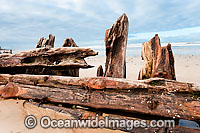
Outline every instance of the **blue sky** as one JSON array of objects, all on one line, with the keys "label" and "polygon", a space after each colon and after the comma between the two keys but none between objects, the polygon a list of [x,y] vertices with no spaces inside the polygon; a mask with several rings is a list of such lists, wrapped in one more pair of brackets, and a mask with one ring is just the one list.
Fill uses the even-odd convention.
[{"label": "blue sky", "polygon": [[8,48],[24,50],[35,48],[35,46],[40,37],[48,37],[48,34],[51,33],[56,36],[55,46],[60,47],[66,37],[72,37],[80,47],[99,45],[105,46],[103,42],[104,38],[105,30],[111,27],[122,13],[126,13],[129,19],[129,37],[128,44],[141,43],[147,41],[155,35],[153,34],[159,33],[162,42],[193,42],[200,41],[200,0],[126,0],[47,0],[0,0],[0,45],[4,48]]}]

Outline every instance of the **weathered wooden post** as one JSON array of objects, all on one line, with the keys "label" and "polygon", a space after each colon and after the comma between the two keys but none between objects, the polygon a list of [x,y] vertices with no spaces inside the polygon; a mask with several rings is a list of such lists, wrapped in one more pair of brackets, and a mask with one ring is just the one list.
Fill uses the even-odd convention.
[{"label": "weathered wooden post", "polygon": [[122,78],[126,78],[126,51],[128,35],[128,29],[129,25],[128,18],[126,15],[127,14],[123,14],[116,22],[112,27],[112,28],[106,30],[105,37],[106,56],[105,72],[104,76],[107,77]]},{"label": "weathered wooden post", "polygon": [[145,62],[145,66],[140,70],[138,79],[140,80],[145,79],[156,77],[164,78],[169,79],[176,80],[174,65],[174,58],[171,47],[171,44],[169,44],[165,47],[161,47],[160,40],[158,34],[157,34],[148,42],[146,42],[142,44],[142,52],[141,54],[142,58]]},{"label": "weathered wooden post", "polygon": [[42,42],[43,44],[44,37],[40,38],[40,39],[37,44],[36,47],[37,48],[41,48],[42,46]]},{"label": "weathered wooden post", "polygon": [[47,46],[52,47],[50,48],[54,48],[55,36],[54,36],[51,34],[49,34],[49,38]]},{"label": "weathered wooden post", "polygon": [[66,38],[62,46],[63,47],[78,47],[74,40],[71,38]]},{"label": "weathered wooden post", "polygon": [[37,44],[36,47],[37,48],[41,48],[45,47],[50,48],[54,48],[55,36],[54,36],[51,34],[49,34],[49,39],[43,37],[41,38],[40,39]]},{"label": "weathered wooden post", "polygon": [[[78,47],[78,46],[72,38],[66,38],[62,46],[63,47]],[[75,69],[70,69],[69,72],[70,73],[77,76],[78,78],[79,74],[79,68],[73,68]],[[84,61],[85,61],[85,60],[84,59]]]},{"label": "weathered wooden post", "polygon": [[97,70],[97,77],[102,77],[103,75],[103,69],[102,65],[100,65]]}]

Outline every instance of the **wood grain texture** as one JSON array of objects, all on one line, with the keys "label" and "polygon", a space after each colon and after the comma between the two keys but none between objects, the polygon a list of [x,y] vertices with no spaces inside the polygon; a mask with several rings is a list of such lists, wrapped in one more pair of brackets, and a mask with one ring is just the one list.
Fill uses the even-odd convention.
[{"label": "wood grain texture", "polygon": [[161,39],[157,36],[159,35],[157,34],[148,42],[146,42],[142,44],[142,58],[145,62],[145,63],[144,67],[140,70],[138,80],[145,79],[156,77],[164,78],[169,79],[176,80],[174,64],[174,58],[173,53],[171,48],[171,44],[169,44],[165,47],[161,47],[160,40]]},{"label": "wood grain texture", "polygon": [[104,76],[107,77],[122,78],[126,78],[126,51],[128,35],[128,29],[129,25],[128,18],[126,15],[127,14],[123,14],[110,29],[106,30],[105,37],[106,56],[105,72]]},{"label": "wood grain texture", "polygon": [[39,48],[32,50],[22,52],[12,55],[0,55],[0,73],[11,74],[27,74],[46,75],[50,75],[71,76],[78,76],[79,74],[79,68],[89,68],[93,66],[88,65],[84,59],[85,58],[89,56],[94,56],[98,54],[98,53],[88,48],[68,47],[66,48]]},{"label": "wood grain texture", "polygon": [[[185,83],[159,78],[155,78],[146,80],[136,81],[131,81],[123,79],[110,78],[106,77],[90,78],[78,78],[72,77],[50,76],[41,75],[37,76],[33,75],[0,75],[0,84],[5,86],[1,88],[0,94],[6,98],[10,95],[13,97],[18,97],[28,99],[38,99],[40,100],[45,99],[50,102],[59,103],[71,104],[78,105],[100,109],[109,109],[120,110],[126,112],[143,114],[153,116],[158,116],[177,119],[200,120],[200,102],[199,97],[200,87],[196,85],[189,83]],[[12,86],[16,89],[11,89],[18,93],[12,93],[6,90]],[[13,84],[8,87],[8,83]]]},{"label": "wood grain texture", "polygon": [[[40,107],[52,109],[56,111],[64,113],[69,114],[75,119],[96,119],[97,116],[99,120],[105,120],[107,116],[109,119],[116,120],[122,120],[122,119],[126,121],[131,120],[145,120],[131,117],[123,116],[123,115],[109,114],[102,112],[93,111],[92,112],[82,108],[82,107],[77,106],[73,106],[73,108],[69,107],[52,105],[53,104],[39,104],[34,102],[31,104],[33,104]],[[127,132],[138,133],[154,133],[152,132],[161,133],[173,133],[175,132],[180,133],[178,132],[185,133],[199,133],[199,131],[198,129],[194,129],[182,127],[181,127],[177,125],[174,127],[166,127],[168,126],[161,128],[141,128],[141,127],[130,129],[123,127],[114,128],[110,127],[104,127],[113,130],[119,130]],[[146,119],[147,123],[151,121]]]},{"label": "wood grain texture", "polygon": [[36,48],[54,48],[55,36],[54,36],[51,34],[49,34],[49,38],[48,39],[43,37],[39,39],[38,44],[37,42]]},{"label": "wood grain texture", "polygon": [[72,38],[66,38],[62,46],[63,47],[78,47],[78,46]]}]

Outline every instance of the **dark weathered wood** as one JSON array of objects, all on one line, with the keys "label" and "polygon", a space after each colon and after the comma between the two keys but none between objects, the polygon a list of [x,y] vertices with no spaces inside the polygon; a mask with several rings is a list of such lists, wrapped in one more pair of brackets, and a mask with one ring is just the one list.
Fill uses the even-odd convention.
[{"label": "dark weathered wood", "polygon": [[[118,120],[122,119],[127,121],[128,120],[135,120],[133,119],[140,120],[144,120],[142,119],[128,117],[121,115],[109,114],[102,112],[96,112],[99,110],[91,110],[94,112],[92,112],[88,109],[84,109],[84,107],[81,107],[73,105],[72,107],[65,107],[64,105],[60,104],[58,106],[50,104],[41,103],[39,104],[35,102],[31,102],[31,104],[44,108],[47,108],[52,109],[56,111],[64,113],[69,114],[75,119],[96,119],[97,116],[99,120],[105,120],[105,117],[109,117],[110,120]],[[169,133],[173,132],[190,133],[198,133],[200,130],[188,128],[177,126],[179,125],[175,125],[175,127],[168,127],[168,126],[161,128],[142,128],[140,127],[131,129],[120,127],[116,128],[108,127],[104,127],[110,129],[125,131],[127,132],[140,133],[145,133],[143,132],[150,133],[154,132],[159,133]],[[147,121],[148,124],[150,120],[148,120],[144,119]]]},{"label": "dark weathered wood", "polygon": [[39,48],[32,50],[18,53],[14,55],[10,55],[6,56],[4,55],[0,55],[0,73],[11,74],[33,74],[46,75],[75,76],[79,76],[79,68],[90,68],[91,66],[87,64],[84,58],[90,56],[94,56],[98,54],[98,53],[90,49],[78,48],[71,48],[67,47],[69,48]]},{"label": "dark weathered wood", "polygon": [[63,45],[61,46],[64,47],[79,47],[77,45],[72,38],[66,38]]},{"label": "dark weathered wood", "polygon": [[106,56],[105,73],[105,77],[124,78],[126,78],[126,52],[128,33],[128,29],[129,25],[128,18],[126,15],[127,14],[123,14],[110,29],[106,30],[105,37]]},{"label": "dark weathered wood", "polygon": [[142,79],[146,79],[156,77],[164,78],[169,79],[176,80],[174,65],[174,58],[173,53],[171,48],[171,44],[169,44],[165,47],[161,47],[160,40],[158,36],[158,34],[156,34],[154,38],[153,38],[148,42],[143,43],[142,46],[142,58],[145,62],[145,65],[140,71],[138,79],[140,80]]},{"label": "dark weathered wood", "polygon": [[37,48],[41,48],[42,46],[43,40],[44,42],[44,37],[40,38],[40,39],[37,44],[36,47]]},{"label": "dark weathered wood", "polygon": [[0,45],[0,54],[12,54],[12,49],[2,49]]},{"label": "dark weathered wood", "polygon": [[97,77],[102,77],[103,75],[103,69],[102,65],[100,65],[97,70]]},{"label": "dark weathered wood", "polygon": [[190,83],[184,83],[171,80],[157,78],[145,80],[137,81],[131,81],[123,79],[118,79],[105,77],[93,78],[79,78],[69,77],[33,75],[0,75],[0,85],[6,85],[2,87],[0,93],[3,98],[15,97],[33,99],[38,99],[40,100],[45,99],[50,102],[57,103],[62,103],[78,105],[100,109],[109,109],[120,110],[125,112],[136,113],[152,116],[157,116],[177,119],[200,120],[200,102],[199,97],[200,87]]},{"label": "dark weathered wood", "polygon": [[[66,38],[63,45],[61,46],[64,47],[78,47],[72,38]],[[68,72],[73,73],[79,75],[79,69],[72,69]],[[84,59],[84,61],[85,61],[85,60]]]},{"label": "dark weathered wood", "polygon": [[55,36],[54,36],[51,34],[49,34],[49,39],[43,38],[45,37],[40,38],[40,39],[37,44],[36,47],[37,48],[54,48]]},{"label": "dark weathered wood", "polygon": [[52,47],[50,48],[54,48],[55,36],[54,36],[51,34],[49,34],[49,38],[47,46]]}]

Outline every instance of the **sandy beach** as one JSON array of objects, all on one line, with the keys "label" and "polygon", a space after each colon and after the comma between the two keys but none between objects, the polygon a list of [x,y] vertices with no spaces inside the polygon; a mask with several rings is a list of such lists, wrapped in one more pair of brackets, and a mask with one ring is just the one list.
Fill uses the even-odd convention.
[{"label": "sandy beach", "polygon": [[[23,105],[24,100],[2,100],[1,98],[0,103],[0,128],[2,132],[29,132],[49,132],[47,133],[54,132],[71,132],[76,133],[93,132],[117,132],[112,130],[106,129],[53,129],[51,128],[47,130],[48,129],[43,129],[39,126],[36,126],[36,128],[32,130],[25,127],[24,122],[25,117],[30,114],[34,114],[39,120],[42,116],[51,116],[52,119],[56,118],[57,119],[68,119],[72,118],[69,114],[65,114],[53,111],[54,110],[41,108],[27,103]],[[199,72],[200,64],[200,55],[191,56],[177,55],[179,56],[175,56],[175,62],[176,76],[178,81],[188,82],[192,82],[198,84],[200,80],[200,70]],[[130,57],[127,57],[126,62],[127,60],[127,79],[132,80],[137,80],[137,77],[140,69],[143,65],[144,63],[139,56],[134,56]],[[96,71],[99,65],[101,65],[104,67],[105,60],[105,56],[99,56],[95,57],[91,57],[86,59],[87,63],[95,66],[94,68],[88,69],[84,69],[80,70],[80,77],[95,77],[96,75]]]},{"label": "sandy beach", "polygon": [[[178,0],[174,1],[166,0],[98,0],[94,1],[88,0],[47,0],[25,0],[21,1],[13,0],[0,0],[0,109],[0,133],[52,133],[56,132],[67,133],[88,133],[141,132],[200,132],[200,14],[200,0],[188,1],[190,0]],[[32,116],[38,122],[32,129],[28,128],[25,121],[28,116]],[[45,129],[41,125],[41,117],[47,116],[52,120],[49,120],[49,127]],[[91,124],[94,117],[98,121],[95,127]],[[96,78],[98,69],[98,76],[104,73],[105,77]],[[99,124],[100,119],[104,119],[104,124]],[[107,124],[106,118],[111,119],[111,122]],[[62,126],[58,126],[59,120],[63,123]],[[164,120],[172,120],[173,123],[168,123]],[[121,124],[120,120],[124,120],[127,122]],[[105,63],[108,69],[105,73]],[[130,123],[130,119],[134,120],[134,123]],[[106,62],[106,56],[110,60]],[[148,122],[144,124],[141,120]],[[68,124],[65,120],[70,120]],[[100,64],[104,69],[100,68]],[[140,120],[139,124],[136,120]]]},{"label": "sandy beach", "polygon": [[[23,100],[11,100],[13,99],[8,100],[4,100],[0,99],[0,131],[3,133],[24,133],[28,132],[33,133],[37,132],[48,133],[60,132],[61,133],[86,133],[91,132],[91,133],[95,132],[96,133],[109,132],[107,133],[122,132],[117,130],[101,129],[71,129],[64,129],[66,128],[61,129],[57,128],[53,129],[53,128],[44,129],[39,125],[39,120],[44,116],[50,116],[52,120],[53,119],[58,119],[56,120],[63,119],[61,120],[70,119],[75,119],[71,117],[71,115],[58,112],[54,111],[54,110],[42,108],[28,103],[27,102],[24,104],[25,101]],[[38,121],[37,123],[38,123],[36,127],[34,129],[30,129],[26,128],[24,124],[24,119],[29,115],[34,115]]]},{"label": "sandy beach", "polygon": [[[177,81],[188,82],[192,82],[197,84],[200,83],[200,70],[199,72],[200,66],[200,55],[176,55],[174,56],[175,60],[175,70]],[[141,58],[140,56],[127,56],[126,60],[127,74],[127,79],[132,80],[137,80],[139,72],[141,68],[144,64],[144,62]],[[92,57],[86,58],[86,62],[96,67],[89,69],[81,69],[80,72],[80,77],[94,77],[96,76],[96,72],[99,65],[105,66],[105,61],[106,57],[102,56],[95,56],[97,57]]]}]

